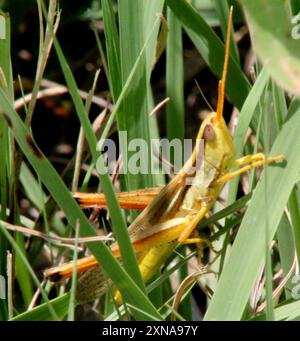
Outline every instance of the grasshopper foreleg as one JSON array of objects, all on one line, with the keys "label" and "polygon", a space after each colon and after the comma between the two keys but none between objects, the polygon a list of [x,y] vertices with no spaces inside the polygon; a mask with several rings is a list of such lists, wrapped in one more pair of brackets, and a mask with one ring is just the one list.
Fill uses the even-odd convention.
[{"label": "grasshopper foreleg", "polygon": [[265,158],[263,153],[259,153],[258,154],[248,155],[240,159],[238,159],[234,162],[233,166],[240,166],[249,163],[251,163],[239,169],[228,173],[224,175],[218,179],[218,183],[224,183],[228,181],[229,181],[236,176],[246,172],[253,168],[260,167],[264,165],[278,161],[282,161],[285,159],[283,155],[281,155],[273,157]]},{"label": "grasshopper foreleg", "polygon": [[265,155],[262,153],[257,153],[255,154],[247,155],[238,159],[234,161],[233,166],[233,167],[242,166],[252,162],[265,160]]},{"label": "grasshopper foreleg", "polygon": [[183,231],[180,235],[178,239],[178,242],[184,244],[186,243],[189,237],[198,224],[201,220],[208,212],[211,206],[212,205],[206,204],[201,208],[193,218],[190,223]]}]

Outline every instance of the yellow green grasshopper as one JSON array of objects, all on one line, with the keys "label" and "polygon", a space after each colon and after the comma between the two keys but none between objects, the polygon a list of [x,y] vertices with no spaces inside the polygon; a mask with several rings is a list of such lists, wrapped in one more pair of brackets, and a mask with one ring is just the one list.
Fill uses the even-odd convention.
[{"label": "yellow green grasshopper", "polygon": [[[232,23],[232,8],[229,15],[223,72],[218,87],[218,99],[216,112],[212,112],[205,118],[200,127],[197,137],[197,141],[204,141],[203,154],[203,159],[199,167],[195,167],[199,153],[197,143],[190,157],[176,176],[165,187],[142,190],[131,193],[121,193],[117,194],[121,207],[143,210],[128,228],[128,233],[137,256],[142,277],[145,282],[149,281],[173,251],[178,244],[197,243],[204,242],[198,237],[193,236],[193,232],[201,220],[208,214],[218,197],[223,185],[237,175],[245,172],[252,168],[285,159],[282,155],[267,158],[261,153],[250,155],[237,159],[232,137],[223,118],[223,111],[225,91],[225,85],[229,55],[230,39],[230,30]],[[93,255],[77,260],[77,273],[86,272],[79,278],[78,289],[78,301],[88,300],[104,293],[107,289],[108,283],[98,269],[100,265]],[[100,194],[74,193],[74,196],[82,207],[102,207],[106,204],[104,195]],[[73,261],[46,271],[45,277],[55,282],[71,277],[74,265]],[[119,248],[117,243],[112,243],[111,250],[116,257],[120,256]],[[236,167],[241,167],[233,171],[230,170]],[[199,181],[190,182],[191,178]]]}]

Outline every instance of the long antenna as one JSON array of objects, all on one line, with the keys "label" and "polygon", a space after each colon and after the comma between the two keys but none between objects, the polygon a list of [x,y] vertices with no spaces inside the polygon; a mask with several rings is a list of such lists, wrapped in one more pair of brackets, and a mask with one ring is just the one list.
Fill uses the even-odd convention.
[{"label": "long antenna", "polygon": [[218,85],[218,92],[217,113],[217,121],[220,123],[223,115],[224,100],[225,94],[225,85],[227,73],[230,49],[230,37],[232,22],[232,18],[233,8],[231,5],[228,19],[228,23],[226,36],[225,55],[223,68],[222,77]]},{"label": "long antenna", "polygon": [[207,98],[205,97],[204,93],[201,88],[197,80],[195,78],[194,80],[199,91],[202,97],[210,110],[213,112],[214,110],[210,104]]}]

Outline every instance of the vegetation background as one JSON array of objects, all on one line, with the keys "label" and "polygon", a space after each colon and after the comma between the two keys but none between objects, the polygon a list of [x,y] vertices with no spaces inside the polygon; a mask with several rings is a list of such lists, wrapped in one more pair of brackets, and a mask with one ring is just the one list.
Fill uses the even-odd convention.
[{"label": "vegetation background", "polygon": [[[1,320],[124,319],[171,319],[174,315],[181,320],[297,320],[300,316],[300,306],[297,288],[300,248],[299,170],[300,84],[300,2],[295,0],[253,0],[249,1],[201,0],[169,0],[143,1],[137,0],[43,1],[1,0],[1,20],[0,59],[0,133],[0,273],[5,277],[8,289],[5,301],[0,299],[0,316]],[[267,167],[259,181],[260,173],[255,171],[231,182],[222,195],[224,200],[217,204],[211,217],[200,224],[201,232],[210,239],[218,253],[205,251],[203,264],[209,264],[211,272],[200,276],[194,250],[181,248],[171,257],[155,280],[144,289],[140,282],[136,264],[125,227],[137,214],[120,211],[113,190],[132,190],[167,183],[168,177],[153,175],[128,175],[111,180],[107,175],[99,176],[95,171],[95,162],[104,162],[96,148],[99,137],[109,137],[118,141],[118,131],[127,130],[129,139],[140,137],[147,141],[157,137],[180,138],[195,138],[201,121],[210,110],[204,96],[212,107],[216,107],[218,80],[221,76],[224,57],[224,42],[230,4],[234,7],[234,28],[226,93],[225,118],[234,137],[238,156],[259,151],[272,155],[285,154],[286,164]],[[118,309],[111,299],[112,291],[102,299],[78,306],[75,299],[76,275],[69,283],[55,286],[43,280],[43,270],[61,261],[79,257],[86,252],[63,244],[48,237],[73,237],[95,235],[100,226],[113,231],[124,252],[122,267],[101,242],[88,243],[89,249],[101,262],[105,271],[122,293],[127,304]],[[107,195],[111,220],[104,211],[98,212],[98,220],[92,225],[88,219],[91,212],[82,212],[71,196],[71,191],[97,191],[101,190]],[[172,305],[177,287],[186,277],[183,298],[177,312]],[[21,231],[18,225],[49,235],[44,241]],[[170,102],[150,117],[149,112],[166,97],[170,97]]]}]

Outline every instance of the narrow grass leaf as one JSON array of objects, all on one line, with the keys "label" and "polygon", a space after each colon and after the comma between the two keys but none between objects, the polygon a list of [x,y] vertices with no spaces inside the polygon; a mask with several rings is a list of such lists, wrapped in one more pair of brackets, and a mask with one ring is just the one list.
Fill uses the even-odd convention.
[{"label": "narrow grass leaf", "polygon": [[299,186],[297,185],[296,184],[291,194],[288,205],[289,206],[292,224],[295,243],[295,248],[297,255],[298,261],[299,263],[300,251],[300,214],[299,210],[300,198],[298,193],[299,191]]},{"label": "narrow grass leaf", "polygon": [[[300,299],[296,301],[287,303],[280,306],[274,309],[275,321],[292,320],[299,319],[300,315]],[[255,321],[266,320],[266,318],[265,314],[261,314],[253,319]]]},{"label": "narrow grass leaf", "polygon": [[[219,18],[223,39],[225,42],[227,33],[228,20],[229,6],[227,1],[221,0],[212,0],[213,3]],[[240,64],[240,60],[237,46],[234,37],[234,31],[231,27],[231,41],[230,52],[231,56],[235,59],[238,64]],[[234,12],[233,15],[235,14]]]},{"label": "narrow grass leaf", "polygon": [[76,298],[77,278],[78,277],[77,270],[78,250],[79,227],[79,226],[78,222],[76,225],[75,232],[75,241],[73,257],[74,264],[73,268],[72,279],[72,283],[70,291],[70,296],[68,314],[68,321],[74,321],[75,317]]},{"label": "narrow grass leaf", "polygon": [[251,37],[255,51],[269,71],[271,75],[276,81],[279,84],[287,90],[295,94],[300,94],[300,62],[299,58],[300,52],[300,46],[299,41],[296,37],[294,31],[298,29],[296,25],[293,26],[290,19],[284,2],[281,0],[266,1],[262,0],[255,0],[251,1],[243,1],[241,3],[245,11],[247,22],[249,26]]},{"label": "narrow grass leaf", "polygon": [[[158,33],[161,35],[161,31],[163,31],[165,36],[167,29],[166,25],[162,21],[162,27],[160,33],[159,32],[159,26],[156,26],[154,31],[147,45],[146,52],[146,64],[147,82],[151,81],[150,80],[151,73],[155,63],[157,62],[157,57],[159,57],[158,50],[163,50],[164,45],[165,41],[161,42],[159,40]],[[149,35],[153,29],[157,16],[162,15],[163,12],[164,0],[157,0],[155,1],[145,1],[144,4],[144,39],[146,40]]]},{"label": "narrow grass leaf", "polygon": [[[57,321],[57,319],[52,316],[49,312],[49,308],[46,302],[29,311],[19,314],[10,320],[13,321]],[[62,320],[68,313],[69,293],[66,293],[48,302],[57,313],[58,320]]]},{"label": "narrow grass leaf", "polygon": [[[260,73],[249,94],[242,107],[239,117],[238,125],[237,126],[234,137],[234,142],[236,149],[236,157],[238,158],[243,155],[244,141],[248,128],[255,112],[257,106],[265,88],[269,79],[269,74],[266,68],[263,68]],[[234,202],[236,196],[239,180],[239,175],[230,182],[229,188],[228,203],[230,204]]]},{"label": "narrow grass leaf", "polygon": [[[289,274],[292,267],[294,263],[295,257],[295,245],[293,233],[292,228],[288,220],[286,215],[284,214],[279,225],[277,232],[278,243],[278,247],[280,259],[280,264],[282,268],[283,272],[282,277],[286,276]],[[294,269],[290,278],[284,287],[285,291],[285,299],[291,299],[293,295],[291,295],[294,285],[292,282],[293,274],[295,274],[296,269]]]},{"label": "narrow grass leaf", "polygon": [[[135,139],[140,139],[145,146],[150,146],[150,138],[147,94],[149,84],[147,80],[146,61],[146,53],[143,53],[141,57],[143,61],[138,67],[133,80],[133,85],[122,103],[122,108],[117,114],[117,120],[118,126],[120,147],[123,159],[123,163],[125,172],[126,186],[128,190],[133,190],[139,188],[151,187],[153,185],[152,176],[148,169],[139,171],[135,174],[128,170],[128,161],[139,149],[133,142],[133,147],[127,146]],[[144,32],[144,14],[145,2],[133,0],[118,0],[119,29],[120,46],[121,64],[121,74],[122,86],[124,86],[134,64],[139,55],[145,41]],[[150,166],[151,158],[151,154],[148,147],[147,152],[142,155],[140,151],[139,157],[147,161],[142,163]],[[137,162],[134,166],[138,167]]]},{"label": "narrow grass leaf", "polygon": [[115,103],[116,102],[121,92],[122,88],[122,84],[120,80],[121,70],[120,51],[119,38],[115,16],[112,2],[108,0],[102,0],[101,3],[102,4],[103,16],[104,29],[106,46],[106,53],[108,62],[109,78],[110,87],[112,92],[112,96]]},{"label": "narrow grass leaf", "polygon": [[18,255],[20,263],[20,267],[21,265],[25,268],[26,268],[31,277],[36,285],[40,290],[41,294],[43,298],[46,302],[48,309],[51,315],[54,319],[57,319],[58,317],[54,309],[49,303],[48,297],[47,296],[44,290],[40,284],[40,283],[27,259],[25,254],[21,249],[18,244],[13,238],[10,234],[0,222],[0,227],[2,231],[6,238],[15,250],[17,255]]},{"label": "narrow grass leaf", "polygon": [[20,175],[20,180],[22,184],[27,196],[32,202],[39,210],[42,210],[46,201],[46,197],[39,184],[28,167],[24,161],[21,166]]},{"label": "narrow grass leaf", "polygon": [[[167,18],[169,27],[169,31],[167,43],[166,60],[166,87],[167,97],[170,97],[170,102],[167,106],[167,134],[169,141],[171,141],[176,138],[183,142],[184,136],[184,95],[183,86],[184,82],[183,75],[183,61],[182,38],[182,30],[180,22],[172,11],[168,8],[167,14],[168,14]],[[173,157],[170,161],[174,164]]]},{"label": "narrow grass leaf", "polygon": [[[192,41],[206,63],[207,63],[214,74],[221,78],[225,51],[224,45],[214,32],[204,20],[186,0],[166,0],[166,4],[170,7],[177,17],[181,22]],[[233,57],[229,56],[228,77],[226,84],[226,91],[232,102],[240,110],[250,90],[250,85],[239,66],[236,62]]]},{"label": "narrow grass leaf", "polygon": [[[12,178],[11,169],[11,147],[9,133],[9,129],[3,117],[0,114],[0,202],[1,206],[0,215],[0,219],[6,220],[8,213],[7,209],[9,206],[9,183]],[[7,93],[13,94],[10,90],[13,90],[10,49],[10,18],[8,14],[0,11],[0,19],[3,24],[1,28],[2,30],[1,34],[4,39],[0,39],[0,87]],[[6,273],[6,258],[7,242],[4,236],[0,233],[0,273],[2,274]],[[0,320],[7,320],[8,316],[7,311],[7,304],[4,300],[0,300]]]}]

